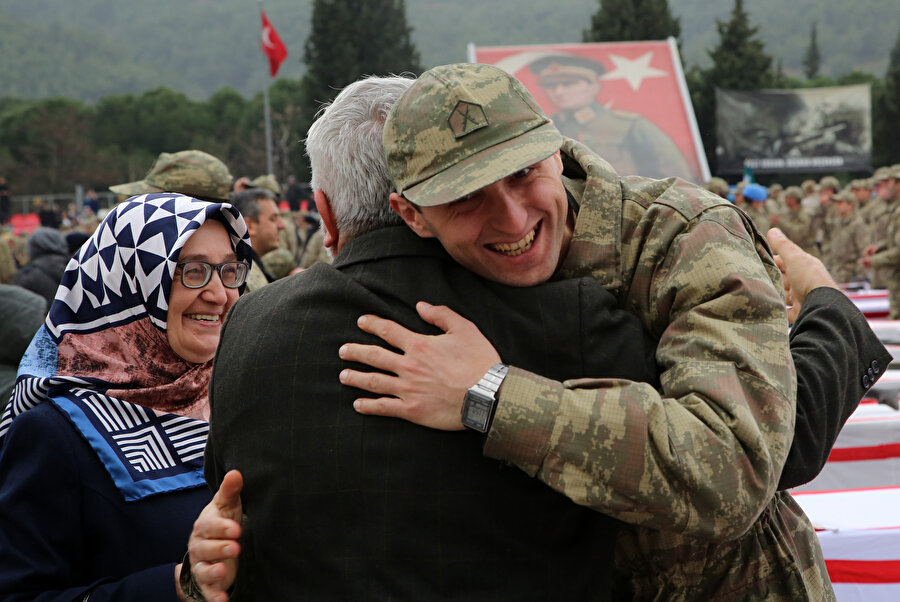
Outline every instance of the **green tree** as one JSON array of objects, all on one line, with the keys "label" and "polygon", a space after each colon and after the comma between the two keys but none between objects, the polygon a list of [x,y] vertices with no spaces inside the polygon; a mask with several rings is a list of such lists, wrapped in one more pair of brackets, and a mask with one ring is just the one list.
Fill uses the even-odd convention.
[{"label": "green tree", "polygon": [[[321,104],[330,101],[340,89],[366,75],[384,75],[407,72],[417,74],[421,72],[419,57],[411,38],[412,29],[407,25],[405,0],[314,0],[311,21],[311,30],[305,45],[304,59],[307,70],[301,82],[302,130],[305,134]],[[302,154],[302,169],[294,169],[301,179],[309,174],[305,158]]]},{"label": "green tree", "polygon": [[763,42],[757,37],[758,27],[752,26],[743,5],[743,0],[736,0],[729,21],[716,20],[719,39],[717,46],[709,52],[713,66],[705,70],[694,67],[686,75],[698,124],[711,171],[715,174],[716,122],[716,108],[715,89],[750,90],[771,87],[774,83],[773,58],[765,53]]},{"label": "green tree", "polygon": [[889,65],[885,75],[883,89],[877,97],[873,94],[873,162],[876,166],[900,163],[900,32],[890,53]]},{"label": "green tree", "polygon": [[320,104],[331,100],[341,88],[365,75],[386,75],[390,73],[420,72],[419,56],[412,42],[411,29],[406,23],[405,0],[314,0],[312,16],[311,32],[306,42],[304,58],[307,69],[302,81],[304,107],[308,116],[312,117]]},{"label": "green tree", "polygon": [[812,22],[809,45],[804,55],[803,64],[805,74],[808,80],[817,77],[820,67],[821,58],[817,40],[817,22]]},{"label": "green tree", "polygon": [[92,111],[80,102],[62,98],[52,98],[19,105],[5,112],[0,120],[0,148],[5,147],[12,162],[7,175],[17,184],[17,189],[37,193],[70,190],[83,181],[83,174],[92,169],[95,163],[101,163],[91,144],[90,133],[93,117]]},{"label": "green tree", "polygon": [[583,31],[583,42],[662,40],[672,36],[680,41],[681,31],[680,20],[673,16],[667,0],[599,0],[599,8],[591,17],[591,27]]}]

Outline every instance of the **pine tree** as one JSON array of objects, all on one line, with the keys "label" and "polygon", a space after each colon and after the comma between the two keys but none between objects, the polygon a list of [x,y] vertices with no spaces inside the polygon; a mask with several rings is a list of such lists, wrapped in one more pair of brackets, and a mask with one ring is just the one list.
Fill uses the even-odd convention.
[{"label": "pine tree", "polygon": [[311,21],[311,31],[305,45],[304,61],[308,70],[301,81],[301,100],[304,113],[304,132],[309,128],[320,105],[331,100],[342,88],[366,75],[387,75],[407,72],[417,74],[421,72],[418,53],[411,39],[412,28],[407,25],[404,0],[314,0]]},{"label": "pine tree", "polygon": [[803,62],[804,70],[807,79],[814,79],[819,73],[821,57],[817,41],[817,23],[814,21],[811,27],[810,41],[804,56]]},{"label": "pine tree", "polygon": [[667,0],[599,0],[599,7],[596,13],[592,16],[590,28],[583,31],[583,42],[629,41],[662,40],[671,36],[679,40],[681,34],[680,19],[673,17]]},{"label": "pine tree", "polygon": [[758,27],[751,26],[748,14],[744,11],[743,0],[736,0],[728,22],[716,20],[720,43],[709,53],[713,64],[709,69],[701,71],[696,69],[692,70],[687,77],[696,117],[711,170],[715,173],[716,121],[715,114],[716,108],[715,89],[750,90],[771,87],[774,83],[772,57],[765,53],[763,42],[757,37]]},{"label": "pine tree", "polygon": [[713,65],[709,71],[712,82],[715,86],[726,89],[738,89],[749,90],[763,88],[771,85],[772,74],[771,69],[773,58],[764,52],[764,43],[757,37],[758,27],[750,25],[749,16],[744,9],[742,0],[736,0],[729,21],[724,22],[717,19],[716,24],[720,39],[718,46],[709,52]]}]

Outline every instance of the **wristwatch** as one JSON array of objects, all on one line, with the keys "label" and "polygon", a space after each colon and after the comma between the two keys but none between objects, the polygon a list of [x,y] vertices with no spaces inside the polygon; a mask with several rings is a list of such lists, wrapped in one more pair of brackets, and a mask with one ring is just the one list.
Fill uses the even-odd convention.
[{"label": "wristwatch", "polygon": [[478,382],[467,391],[461,411],[461,421],[464,426],[473,430],[483,433],[487,432],[490,426],[496,406],[498,392],[508,372],[507,364],[497,363]]}]

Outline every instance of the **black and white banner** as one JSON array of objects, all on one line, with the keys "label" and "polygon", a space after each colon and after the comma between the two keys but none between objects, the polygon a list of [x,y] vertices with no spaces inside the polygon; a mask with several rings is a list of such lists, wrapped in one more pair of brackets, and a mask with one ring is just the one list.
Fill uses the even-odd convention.
[{"label": "black and white banner", "polygon": [[717,171],[721,173],[742,173],[746,164],[756,173],[862,171],[871,170],[871,101],[870,86],[861,85],[804,89],[739,91],[716,89],[717,111]]}]

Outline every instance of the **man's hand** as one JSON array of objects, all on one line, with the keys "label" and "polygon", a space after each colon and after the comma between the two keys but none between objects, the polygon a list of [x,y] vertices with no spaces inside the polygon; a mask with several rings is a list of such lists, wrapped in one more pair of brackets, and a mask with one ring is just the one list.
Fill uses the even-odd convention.
[{"label": "man's hand", "polygon": [[858,261],[862,266],[866,268],[872,268],[871,257],[876,254],[878,250],[878,244],[870,244],[865,247],[863,251],[863,257]]},{"label": "man's hand", "polygon": [[353,407],[360,413],[402,418],[416,424],[442,430],[460,430],[464,428],[460,419],[461,408],[467,389],[479,381],[492,366],[501,361],[495,349],[473,323],[446,307],[419,302],[416,309],[423,320],[440,328],[445,334],[432,336],[415,333],[389,320],[370,315],[361,316],[357,323],[361,329],[380,338],[393,347],[403,351],[400,355],[379,346],[348,343],[342,346],[339,352],[341,359],[359,362],[391,374],[345,369],[340,376],[342,384],[370,391],[383,397],[356,399]]},{"label": "man's hand", "polygon": [[241,525],[242,507],[240,495],[243,485],[242,475],[238,470],[232,470],[226,474],[217,492],[210,503],[203,509],[195,522],[188,544],[188,549],[191,561],[191,571],[205,598],[210,602],[224,602],[228,600],[227,591],[235,580],[240,546],[237,540],[241,533]]},{"label": "man's hand", "polygon": [[778,228],[771,228],[766,235],[775,253],[775,261],[783,275],[788,306],[788,316],[791,323],[795,321],[809,292],[815,288],[825,286],[840,289],[828,272],[823,263],[817,258],[807,253],[787,238],[785,234]]}]

